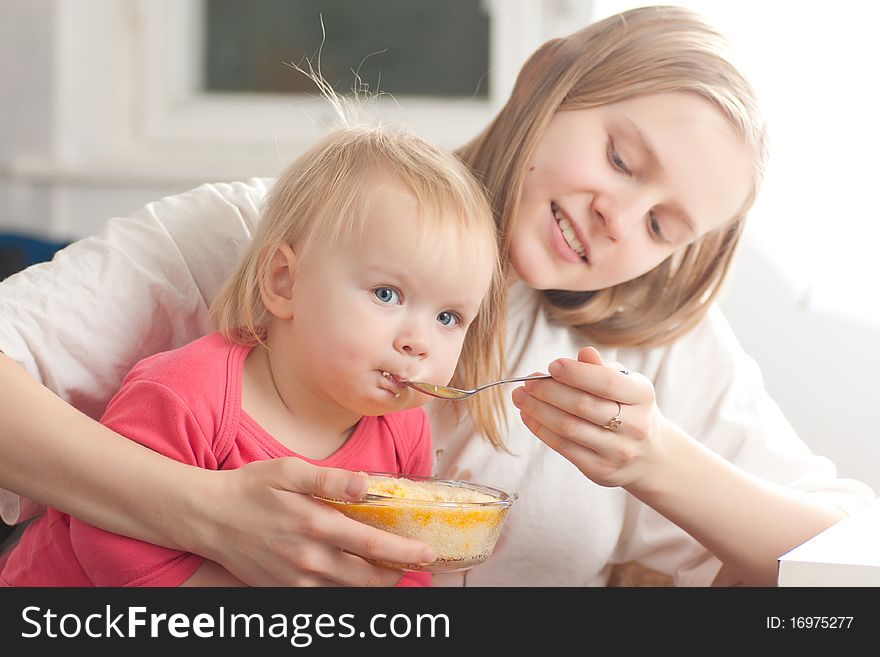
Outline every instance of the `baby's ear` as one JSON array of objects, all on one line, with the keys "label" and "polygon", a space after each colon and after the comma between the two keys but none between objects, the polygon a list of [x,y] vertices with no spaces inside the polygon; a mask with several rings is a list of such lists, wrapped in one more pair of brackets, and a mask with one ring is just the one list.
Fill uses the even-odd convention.
[{"label": "baby's ear", "polygon": [[268,312],[279,319],[291,319],[293,315],[293,290],[297,268],[297,257],[292,248],[286,244],[276,250],[262,269],[259,282],[261,298]]}]

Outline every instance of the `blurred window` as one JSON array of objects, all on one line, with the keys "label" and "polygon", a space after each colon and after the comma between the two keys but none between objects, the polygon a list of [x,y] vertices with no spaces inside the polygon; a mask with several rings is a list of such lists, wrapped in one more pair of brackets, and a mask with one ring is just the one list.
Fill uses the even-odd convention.
[{"label": "blurred window", "polygon": [[168,0],[57,2],[60,37],[53,58],[58,63],[56,104],[64,155],[41,165],[51,175],[132,180],[171,181],[181,184],[276,175],[280,168],[311,145],[339,118],[309,79],[286,64],[317,65],[320,53],[320,72],[339,94],[349,95],[352,90],[384,93],[363,107],[366,117],[390,125],[399,125],[444,148],[456,148],[481,132],[505,103],[523,62],[544,40],[588,23],[592,0]]},{"label": "blurred window", "polygon": [[[207,92],[276,93],[314,93],[314,85],[283,62],[303,64],[306,57],[316,66],[319,50],[322,76],[338,91],[347,91],[354,84],[354,71],[369,89],[387,92],[396,96],[421,96],[455,98],[486,98],[488,94],[489,44],[489,17],[480,0],[333,0],[266,0],[256,3],[233,0],[205,0],[205,11],[202,89]],[[322,46],[322,23],[327,36]]]}]

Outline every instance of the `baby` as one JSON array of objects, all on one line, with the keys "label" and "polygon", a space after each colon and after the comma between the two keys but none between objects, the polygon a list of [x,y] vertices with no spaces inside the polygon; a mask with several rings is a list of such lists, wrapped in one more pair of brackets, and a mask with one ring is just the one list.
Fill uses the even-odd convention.
[{"label": "baby", "polygon": [[[233,469],[256,460],[293,456],[317,464],[355,470],[431,475],[432,459],[428,421],[420,406],[429,398],[398,383],[406,379],[471,387],[478,382],[497,378],[502,291],[495,224],[480,186],[456,158],[411,135],[373,127],[348,127],[334,130],[284,171],[269,191],[262,219],[246,254],[210,308],[218,330],[181,348],[144,359],[130,371],[101,421],[123,435],[182,462],[212,470]],[[240,583],[223,567],[202,557],[109,533],[52,509],[29,525],[0,572],[1,584],[17,586],[123,586],[232,585]],[[491,410],[482,408],[484,434],[498,438]],[[428,573],[406,573],[400,584],[430,584]]]}]

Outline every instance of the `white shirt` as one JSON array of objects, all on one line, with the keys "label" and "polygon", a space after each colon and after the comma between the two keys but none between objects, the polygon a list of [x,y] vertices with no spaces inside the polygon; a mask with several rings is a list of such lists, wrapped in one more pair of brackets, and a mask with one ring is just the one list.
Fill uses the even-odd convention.
[{"label": "white shirt", "polygon": [[[722,564],[682,530],[620,488],[605,488],[591,482],[572,464],[538,440],[522,425],[518,411],[508,399],[506,446],[517,455],[497,452],[465,425],[458,427],[449,410],[436,405],[429,408],[435,449],[443,449],[436,473],[492,485],[518,494],[491,559],[468,573],[466,585],[600,586],[606,584],[611,565],[635,560],[674,577],[676,585],[710,585]],[[757,365],[745,354],[717,307],[713,307],[705,320],[687,334],[665,346],[649,349],[598,347],[604,359],[617,361],[653,380],[660,410],[700,442],[748,471],[799,490],[815,492],[850,513],[872,499],[875,493],[858,481],[838,479],[832,462],[811,453],[767,394]],[[550,322],[540,311],[516,374],[546,371],[549,363],[559,357],[574,358],[587,341],[578,333]],[[509,352],[514,359],[520,352],[532,318],[540,306],[538,293],[519,282],[509,290],[508,335]],[[434,585],[462,584],[461,574],[435,576]]]},{"label": "white shirt", "polygon": [[[249,241],[260,215],[260,205],[270,180],[254,179],[240,183],[208,185],[152,203],[130,217],[110,220],[98,235],[79,241],[58,254],[52,263],[37,265],[0,283],[0,349],[55,393],[96,419],[130,367],[143,356],[184,344],[207,331],[207,307]],[[721,564],[683,531],[621,489],[597,486],[536,438],[521,424],[518,411],[508,400],[508,430],[505,441],[512,454],[496,451],[466,421],[459,423],[448,402],[431,402],[432,441],[439,454],[434,473],[502,488],[518,494],[491,559],[467,573],[467,586],[600,586],[606,583],[611,564],[635,560],[674,577],[677,585],[709,585]],[[857,481],[839,479],[832,462],[809,451],[765,391],[758,367],[743,351],[717,307],[694,330],[665,346],[646,350],[599,348],[604,358],[618,361],[652,379],[662,413],[711,449],[750,472],[797,489],[816,493],[850,513],[875,497],[873,491]],[[555,357],[574,357],[586,341],[575,332],[553,324],[539,312],[531,339],[517,366],[516,374],[544,371]],[[521,352],[527,327],[537,307],[537,294],[520,283],[510,289],[508,328],[511,361]],[[0,512],[7,523],[28,517],[36,510],[30,502],[0,490]],[[462,585],[462,573],[434,576],[435,585]]]}]

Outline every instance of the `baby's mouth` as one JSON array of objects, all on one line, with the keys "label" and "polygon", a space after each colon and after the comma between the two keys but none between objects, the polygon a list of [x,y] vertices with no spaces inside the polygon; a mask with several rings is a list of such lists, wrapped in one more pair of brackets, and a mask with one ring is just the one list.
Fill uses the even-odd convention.
[{"label": "baby's mouth", "polygon": [[402,379],[395,374],[391,374],[390,372],[385,372],[383,369],[382,375],[392,383],[397,386],[403,387],[403,381],[406,379]]},{"label": "baby's mouth", "polygon": [[402,383],[406,380],[401,378],[395,374],[382,370],[382,375],[392,386],[391,392],[395,392],[394,397],[400,397],[400,390],[406,388],[406,384]]}]

